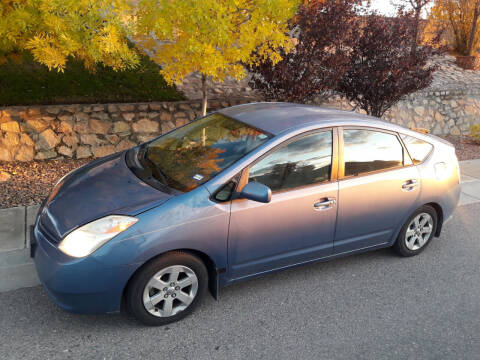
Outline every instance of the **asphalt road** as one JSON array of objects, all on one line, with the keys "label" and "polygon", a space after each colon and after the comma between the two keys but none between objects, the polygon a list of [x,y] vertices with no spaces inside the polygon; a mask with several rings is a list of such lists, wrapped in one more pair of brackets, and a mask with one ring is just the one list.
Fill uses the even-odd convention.
[{"label": "asphalt road", "polygon": [[178,323],[158,328],[143,327],[124,314],[95,316],[71,315],[57,308],[40,287],[18,290],[0,294],[0,359],[289,359],[480,359],[480,203],[458,208],[453,220],[445,226],[442,236],[434,240],[420,256],[412,258],[398,258],[387,249],[297,268],[224,288],[218,303],[208,296],[195,314]]}]

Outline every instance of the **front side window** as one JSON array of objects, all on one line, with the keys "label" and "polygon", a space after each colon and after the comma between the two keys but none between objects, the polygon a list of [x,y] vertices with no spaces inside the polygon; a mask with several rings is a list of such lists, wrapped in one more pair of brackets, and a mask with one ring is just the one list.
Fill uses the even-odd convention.
[{"label": "front side window", "polygon": [[395,135],[377,131],[358,129],[344,129],[344,148],[345,176],[357,176],[361,174],[403,166],[403,149],[398,139]]},{"label": "front side window", "polygon": [[431,144],[417,138],[405,135],[400,135],[411,157],[414,164],[418,164],[424,161],[425,159],[430,153],[433,147]]},{"label": "front side window", "polygon": [[250,168],[249,175],[249,182],[254,181],[261,183],[271,188],[272,191],[284,190],[312,184],[321,183],[330,180],[332,157],[332,131],[325,131],[319,133],[308,135],[292,142],[269,154]]},{"label": "front side window", "polygon": [[267,141],[272,136],[246,124],[218,113],[214,113],[175,130],[163,136],[148,144],[143,156],[145,165],[152,169],[152,173],[159,181],[172,188],[182,191],[190,191],[207,181],[224,169]]}]

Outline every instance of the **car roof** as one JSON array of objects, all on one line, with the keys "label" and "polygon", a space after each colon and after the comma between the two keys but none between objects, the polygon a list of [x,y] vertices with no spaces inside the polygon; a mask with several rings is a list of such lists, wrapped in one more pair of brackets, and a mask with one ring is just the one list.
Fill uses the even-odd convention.
[{"label": "car roof", "polygon": [[277,102],[259,102],[234,106],[220,110],[220,113],[272,134],[277,135],[291,129],[298,129],[304,127],[309,127],[318,123],[319,126],[325,126],[344,125],[347,123],[383,128],[388,128],[396,132],[400,127],[388,122],[372,117],[351,111],[347,111],[311,105]]}]

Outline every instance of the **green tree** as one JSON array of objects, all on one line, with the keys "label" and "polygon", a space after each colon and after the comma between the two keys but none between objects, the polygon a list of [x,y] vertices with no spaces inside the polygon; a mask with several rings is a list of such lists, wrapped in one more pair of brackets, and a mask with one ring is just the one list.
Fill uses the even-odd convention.
[{"label": "green tree", "polygon": [[253,65],[269,60],[274,64],[281,60],[279,49],[285,49],[287,53],[295,46],[288,35],[287,21],[295,15],[299,0],[187,0],[177,1],[139,0],[137,15],[138,25],[136,39],[142,44],[146,53],[162,66],[161,72],[168,83],[181,82],[184,77],[196,71],[202,75],[203,111],[205,115],[207,106],[206,79],[210,78],[214,81],[222,81],[228,76],[239,79],[247,75],[243,65]]}]

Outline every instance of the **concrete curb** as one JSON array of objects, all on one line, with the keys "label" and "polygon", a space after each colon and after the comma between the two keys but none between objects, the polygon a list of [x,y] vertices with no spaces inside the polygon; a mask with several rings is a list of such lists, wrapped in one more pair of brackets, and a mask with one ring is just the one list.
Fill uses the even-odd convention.
[{"label": "concrete curb", "polygon": [[33,225],[39,209],[39,205],[33,205],[31,206],[25,206],[2,209],[0,209],[0,252],[19,250],[29,247],[29,233],[28,229],[30,225]]},{"label": "concrete curb", "polygon": [[[9,209],[0,209],[0,292],[3,292],[25,287],[35,286],[40,284],[36,272],[35,267],[29,255],[29,226],[34,224],[35,218],[40,205],[32,205],[34,206],[7,208]],[[480,159],[464,161],[460,162],[462,176],[461,183],[462,191],[459,206],[480,202]]]},{"label": "concrete curb", "polygon": [[0,210],[0,292],[7,291],[23,287],[36,286],[39,282],[33,262],[29,255],[30,253],[29,247],[30,241],[29,226],[34,224],[35,219],[40,205],[35,205],[1,209]]}]

